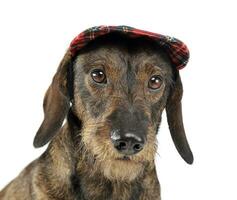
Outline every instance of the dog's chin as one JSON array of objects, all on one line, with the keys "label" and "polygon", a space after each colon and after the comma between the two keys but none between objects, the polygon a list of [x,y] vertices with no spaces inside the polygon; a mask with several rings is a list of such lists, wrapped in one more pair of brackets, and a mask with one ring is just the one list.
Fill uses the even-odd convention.
[{"label": "dog's chin", "polygon": [[104,161],[103,163],[102,170],[105,177],[113,181],[113,180],[130,182],[142,175],[144,168],[143,163],[134,161],[128,157],[124,156],[125,157],[121,157]]}]

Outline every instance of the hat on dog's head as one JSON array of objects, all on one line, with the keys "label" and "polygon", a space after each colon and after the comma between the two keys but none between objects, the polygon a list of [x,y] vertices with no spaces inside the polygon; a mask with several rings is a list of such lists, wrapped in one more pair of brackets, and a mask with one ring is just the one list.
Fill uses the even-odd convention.
[{"label": "hat on dog's head", "polygon": [[78,51],[84,47],[91,41],[92,41],[101,36],[108,35],[106,34],[113,33],[121,33],[131,38],[146,37],[152,40],[162,47],[166,50],[175,68],[179,70],[185,67],[188,62],[189,58],[189,51],[186,45],[181,41],[173,37],[167,36],[142,30],[127,26],[95,26],[84,31],[74,38],[70,45],[69,50],[71,52],[72,56],[75,56]]}]

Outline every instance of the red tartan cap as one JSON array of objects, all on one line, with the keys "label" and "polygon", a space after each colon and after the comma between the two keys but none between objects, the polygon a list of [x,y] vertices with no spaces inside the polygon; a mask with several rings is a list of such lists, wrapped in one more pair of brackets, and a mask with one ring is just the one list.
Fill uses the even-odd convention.
[{"label": "red tartan cap", "polygon": [[179,70],[185,67],[189,59],[189,51],[186,45],[181,41],[173,37],[163,35],[146,31],[133,28],[134,27],[124,26],[95,26],[84,31],[74,38],[70,45],[69,50],[71,52],[72,56],[75,56],[78,51],[87,45],[90,41],[94,40],[99,37],[107,34],[115,32],[124,34],[131,38],[146,37],[150,38],[151,39],[166,50],[174,66]]}]

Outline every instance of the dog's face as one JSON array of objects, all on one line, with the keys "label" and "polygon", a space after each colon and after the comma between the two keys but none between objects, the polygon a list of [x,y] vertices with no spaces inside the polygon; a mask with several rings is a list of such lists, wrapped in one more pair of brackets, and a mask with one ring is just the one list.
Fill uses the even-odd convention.
[{"label": "dog's face", "polygon": [[75,109],[79,118],[83,121],[82,139],[86,147],[103,165],[104,173],[111,178],[116,178],[118,176],[134,178],[142,169],[145,164],[153,162],[156,150],[156,134],[159,126],[161,115],[166,103],[172,81],[172,70],[170,62],[165,53],[153,48],[143,41],[139,41],[133,42],[123,42],[114,44],[111,42],[103,43],[103,45],[94,44],[97,48],[91,49],[85,53],[80,54],[76,60],[74,67],[74,89]]},{"label": "dog's face", "polygon": [[[182,92],[181,83],[176,71],[173,69],[169,58],[165,51],[155,45],[150,41],[143,38],[132,40],[115,36],[107,37],[93,42],[80,52],[74,61],[72,66],[73,70],[73,110],[75,115],[81,120],[82,124],[81,136],[84,147],[95,159],[97,165],[101,171],[107,178],[112,179],[126,180],[130,181],[136,178],[144,169],[147,166],[153,165],[156,151],[156,135],[160,124],[162,111],[166,108],[168,117],[170,120],[171,132],[176,146],[181,154],[186,160],[191,159],[189,146],[186,140],[183,128],[180,103]],[[53,82],[60,82],[60,87],[55,84],[51,85],[46,95],[45,105],[45,119],[36,137],[35,146],[40,146],[46,142],[53,136],[52,132],[60,126],[68,110],[69,106],[65,83],[67,80],[65,65],[67,65],[67,59],[61,63],[61,67],[56,75]],[[59,101],[59,108],[55,108],[56,104],[51,103],[52,99]],[[181,127],[183,133],[175,133]],[[179,85],[174,93],[175,84]],[[54,90],[60,90],[58,93]]]}]

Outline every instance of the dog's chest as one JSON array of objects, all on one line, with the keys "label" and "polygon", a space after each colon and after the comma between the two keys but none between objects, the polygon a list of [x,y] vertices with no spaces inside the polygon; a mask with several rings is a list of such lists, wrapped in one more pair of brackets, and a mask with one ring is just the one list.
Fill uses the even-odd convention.
[{"label": "dog's chest", "polygon": [[85,182],[81,180],[74,184],[73,189],[74,187],[75,200],[140,200],[143,193],[143,189],[139,183],[134,184],[124,183],[116,183],[106,182],[99,180],[88,181],[88,178]]}]

